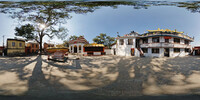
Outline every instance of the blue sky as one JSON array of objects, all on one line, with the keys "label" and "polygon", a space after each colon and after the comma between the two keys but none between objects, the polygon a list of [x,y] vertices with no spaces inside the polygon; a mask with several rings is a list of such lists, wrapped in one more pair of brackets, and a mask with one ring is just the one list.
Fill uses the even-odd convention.
[{"label": "blue sky", "polygon": [[[126,34],[133,30],[140,33],[141,34],[145,32],[147,30],[153,30],[158,28],[165,29],[169,29],[173,30],[176,29],[179,31],[183,31],[192,37],[195,36],[195,42],[191,44],[194,45],[200,45],[199,41],[200,39],[199,33],[200,21],[200,13],[192,13],[184,8],[180,8],[173,6],[154,6],[150,7],[147,9],[141,9],[137,10],[130,6],[118,6],[118,9],[114,9],[110,7],[100,7],[102,8],[96,10],[92,13],[82,14],[77,14],[71,13],[72,18],[67,21],[67,25],[66,26],[69,30],[68,34],[71,35],[84,35],[87,40],[91,43],[92,43],[92,39],[100,33],[107,33],[107,35],[111,36],[116,37],[118,31],[119,32],[121,36],[122,35]],[[14,29],[17,24],[16,21],[15,21],[8,17],[8,15],[0,14],[0,45],[2,45],[2,35],[6,35],[6,37],[14,37]],[[52,43],[62,43],[62,40],[60,40],[56,38],[50,41],[52,41]],[[45,39],[46,43],[49,40],[46,36]]]}]

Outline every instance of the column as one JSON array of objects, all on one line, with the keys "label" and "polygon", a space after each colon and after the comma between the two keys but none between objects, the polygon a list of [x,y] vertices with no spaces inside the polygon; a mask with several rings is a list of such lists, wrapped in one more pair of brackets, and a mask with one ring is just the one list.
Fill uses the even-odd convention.
[{"label": "column", "polygon": [[70,53],[74,53],[74,44],[72,47],[72,52]]},{"label": "column", "polygon": [[77,45],[77,53],[79,53],[79,45]]}]

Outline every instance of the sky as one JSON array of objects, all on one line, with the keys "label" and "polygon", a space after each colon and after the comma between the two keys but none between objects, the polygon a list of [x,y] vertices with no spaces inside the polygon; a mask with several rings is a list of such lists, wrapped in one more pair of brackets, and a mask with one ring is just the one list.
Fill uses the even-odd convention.
[{"label": "sky", "polygon": [[[173,30],[182,31],[186,33],[191,37],[195,36],[195,41],[191,44],[194,46],[200,46],[200,41],[199,43],[200,37],[199,33],[200,27],[200,13],[192,13],[184,8],[180,8],[173,6],[154,6],[150,7],[147,9],[135,9],[131,6],[126,6],[120,5],[122,6],[118,6],[118,9],[114,9],[110,7],[101,7],[101,8],[94,11],[93,13],[81,14],[69,13],[73,17],[67,21],[66,27],[69,31],[67,36],[74,35],[84,35],[84,36],[90,43],[94,42],[91,40],[101,33],[105,33],[110,36],[115,37],[117,36],[117,31],[121,35],[127,34],[134,30],[135,31],[141,34],[147,31],[148,30],[154,30],[159,28],[164,29],[169,29]],[[17,21],[12,19],[7,15],[3,14],[0,14],[0,47],[2,44],[2,36],[5,35],[5,38],[13,38],[15,33],[14,29],[17,25]],[[45,37],[44,41],[47,42],[51,41],[51,43],[62,43],[63,41],[56,38],[55,37],[52,41],[47,37]]]}]

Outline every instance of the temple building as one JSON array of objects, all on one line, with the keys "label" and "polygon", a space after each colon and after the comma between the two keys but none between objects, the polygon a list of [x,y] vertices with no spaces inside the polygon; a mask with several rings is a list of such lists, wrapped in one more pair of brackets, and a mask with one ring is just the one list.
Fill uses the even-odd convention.
[{"label": "temple building", "polygon": [[133,56],[138,56],[157,57],[170,57],[185,56],[189,54],[192,48],[191,44],[189,43],[194,41],[194,38],[189,37],[187,34],[183,34],[183,32],[179,32],[175,30],[163,29],[159,29],[158,27],[158,30],[149,30],[145,33],[140,35],[138,34],[133,34],[133,32],[124,36],[119,37],[115,38],[117,39],[117,44],[112,47],[113,51],[116,55]]},{"label": "temple building", "polygon": [[78,37],[77,39],[69,41],[69,49],[70,53],[77,53],[84,54],[83,47],[85,44],[89,44],[89,42],[82,36]]},{"label": "temple building", "polygon": [[104,49],[105,49],[103,44],[91,43],[93,44],[85,44],[83,49],[84,55],[104,55],[105,54]]}]

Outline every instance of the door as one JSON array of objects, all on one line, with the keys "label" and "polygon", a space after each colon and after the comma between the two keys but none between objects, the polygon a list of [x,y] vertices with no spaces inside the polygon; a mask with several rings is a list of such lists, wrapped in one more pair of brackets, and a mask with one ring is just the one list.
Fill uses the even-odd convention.
[{"label": "door", "polygon": [[74,47],[74,53],[77,53],[77,47]]},{"label": "door", "polygon": [[131,56],[134,56],[134,48],[131,48]]},{"label": "door", "polygon": [[116,51],[117,50],[113,49],[114,55],[116,55]]},{"label": "door", "polygon": [[169,48],[164,48],[164,55],[165,57],[169,57]]}]

